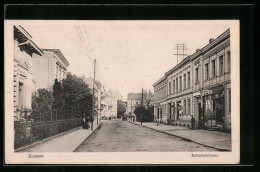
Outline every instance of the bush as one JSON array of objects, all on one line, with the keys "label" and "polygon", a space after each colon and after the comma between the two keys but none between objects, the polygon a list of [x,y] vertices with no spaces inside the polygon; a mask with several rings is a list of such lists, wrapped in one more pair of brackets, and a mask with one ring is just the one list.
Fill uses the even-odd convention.
[{"label": "bush", "polygon": [[38,89],[37,92],[32,95],[32,109],[31,118],[37,121],[43,120],[41,121],[51,120],[52,116],[52,104],[54,99],[52,94],[53,93],[45,89]]},{"label": "bush", "polygon": [[141,106],[137,106],[135,110],[134,111],[134,112],[136,116],[136,121],[141,122],[139,121],[148,122],[152,122],[154,117],[153,114],[153,107],[149,107],[147,110],[146,108]]}]

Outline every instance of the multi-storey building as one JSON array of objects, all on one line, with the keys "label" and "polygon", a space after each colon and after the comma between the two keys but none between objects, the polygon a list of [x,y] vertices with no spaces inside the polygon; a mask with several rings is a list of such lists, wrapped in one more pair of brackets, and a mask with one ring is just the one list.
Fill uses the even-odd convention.
[{"label": "multi-storey building", "polygon": [[[103,97],[105,93],[105,89],[103,85],[98,81],[95,81],[94,89],[95,101],[95,111],[97,112],[98,116],[101,116],[103,110],[104,111],[107,109],[100,108],[105,106],[106,106],[106,105],[105,101],[102,100],[102,96]],[[87,84],[92,91],[91,90],[91,94],[93,90],[93,86],[94,80],[91,78],[87,78],[83,77],[83,81]]]},{"label": "multi-storey building", "polygon": [[166,79],[166,83],[167,94],[166,103],[167,119],[168,119],[167,123],[170,123],[176,121],[186,122],[190,122],[191,108],[192,95],[191,78],[193,71],[192,72],[192,67],[190,61],[190,57],[186,57],[186,58],[173,68],[167,72],[165,73]]},{"label": "multi-storey building", "polygon": [[34,82],[32,78],[32,62],[31,62],[33,54],[37,54],[37,55],[41,56],[44,54],[32,40],[32,37],[22,26],[18,25],[14,27],[14,114],[15,120],[19,120],[24,119],[25,115],[29,115],[31,111],[31,101],[32,91],[34,88],[33,86]]},{"label": "multi-storey building", "polygon": [[43,88],[48,89],[52,89],[55,80],[56,78],[59,82],[60,81],[65,78],[66,78],[67,70],[68,65],[69,67],[69,63],[62,53],[59,49],[41,49],[44,54],[45,55],[40,56],[36,54],[32,56],[34,57],[32,58],[33,70],[33,78],[36,83],[36,90]]},{"label": "multi-storey building", "polygon": [[161,78],[153,84],[154,90],[154,98],[153,102],[154,110],[154,121],[158,122],[162,122],[167,120],[166,105],[167,90],[166,89],[166,77],[164,76]]},{"label": "multi-storey building", "polygon": [[[156,120],[160,119],[164,122],[169,124],[173,123],[184,124],[188,124],[190,127],[191,116],[194,116],[195,120],[196,128],[213,128],[230,131],[231,127],[231,81],[230,74],[231,70],[230,41],[230,31],[229,29],[215,39],[210,39],[209,44],[202,48],[197,50],[194,54],[188,56],[170,70],[158,81],[153,84],[155,97],[153,102]],[[162,116],[166,114],[166,118],[161,118],[160,116],[162,110]],[[158,88],[165,89],[162,91]]]},{"label": "multi-storey building", "polygon": [[[96,98],[95,101],[95,108],[99,117],[112,118],[116,118],[117,116],[117,101],[121,98],[122,98],[121,94],[117,91],[110,91],[112,90],[106,91],[104,87],[99,81],[95,81],[94,90],[94,94]],[[89,85],[89,89],[93,89],[93,84],[94,80],[91,78],[83,78],[84,82]]]},{"label": "multi-storey building", "polygon": [[117,103],[118,99],[116,94],[113,94],[116,92],[114,92],[110,90],[111,91],[106,92],[106,98],[108,106],[108,108],[106,117],[115,118],[117,118]]}]

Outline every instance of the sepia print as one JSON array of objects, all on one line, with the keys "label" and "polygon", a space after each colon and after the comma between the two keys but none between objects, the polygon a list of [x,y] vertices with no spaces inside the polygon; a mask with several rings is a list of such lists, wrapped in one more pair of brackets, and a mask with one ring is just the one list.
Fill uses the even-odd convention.
[{"label": "sepia print", "polygon": [[239,21],[233,20],[182,20],[178,21],[170,20],[159,21],[155,20],[145,21],[100,21],[83,21],[5,20],[5,159],[7,164],[235,164],[239,163],[240,153],[240,147],[239,76]]}]

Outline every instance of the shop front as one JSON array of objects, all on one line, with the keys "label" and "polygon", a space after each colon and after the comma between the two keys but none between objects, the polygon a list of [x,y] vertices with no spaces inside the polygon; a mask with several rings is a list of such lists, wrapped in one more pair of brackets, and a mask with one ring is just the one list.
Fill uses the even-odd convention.
[{"label": "shop front", "polygon": [[221,85],[208,89],[204,90],[203,95],[203,100],[204,104],[203,108],[204,114],[204,123],[203,128],[204,126],[207,130],[208,129],[225,130],[225,110],[224,93],[224,89],[223,85]]}]

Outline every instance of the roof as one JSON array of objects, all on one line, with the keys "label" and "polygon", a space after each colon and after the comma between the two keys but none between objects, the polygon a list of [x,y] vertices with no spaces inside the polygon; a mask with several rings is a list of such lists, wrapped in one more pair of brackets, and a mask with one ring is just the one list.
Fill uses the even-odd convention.
[{"label": "roof", "polygon": [[166,79],[166,76],[161,77],[159,80],[158,80],[152,85],[153,87],[157,85]]},{"label": "roof", "polygon": [[129,93],[127,96],[127,100],[131,100],[129,99],[136,100],[141,100],[142,98],[142,93]]},{"label": "roof", "polygon": [[182,66],[186,64],[186,63],[190,61],[190,56],[188,56],[185,58],[178,64],[164,74],[167,76],[178,69]]},{"label": "roof", "polygon": [[59,56],[61,60],[65,65],[67,68],[70,64],[69,63],[62,53],[59,49],[42,49],[40,50],[44,51],[55,52],[53,53],[57,54],[58,58]]},{"label": "roof", "polygon": [[14,37],[17,38],[18,44],[19,42],[18,46],[22,46],[28,50],[29,51],[31,51],[31,56],[33,52],[34,53],[35,53],[41,56],[42,55],[44,54],[40,48],[32,41],[32,36],[20,25],[15,25],[14,28]]},{"label": "roof", "polygon": [[203,53],[213,47],[218,43],[222,41],[222,40],[228,38],[226,37],[230,36],[230,28],[228,29],[220,35],[215,39],[213,40],[215,41],[213,41],[202,48],[202,51]]}]

